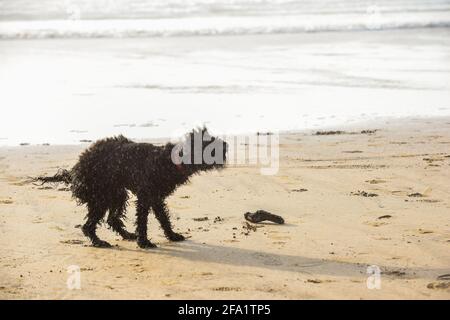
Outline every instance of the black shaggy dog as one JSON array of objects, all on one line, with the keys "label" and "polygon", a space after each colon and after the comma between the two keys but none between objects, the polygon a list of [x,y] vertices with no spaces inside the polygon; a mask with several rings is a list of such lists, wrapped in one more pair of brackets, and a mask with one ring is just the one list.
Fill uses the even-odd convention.
[{"label": "black shaggy dog", "polygon": [[[122,136],[101,140],[95,143],[81,155],[77,164],[70,170],[61,170],[53,177],[39,177],[34,180],[44,183],[61,182],[70,185],[73,196],[81,204],[86,204],[88,210],[86,222],[82,228],[83,233],[92,241],[93,246],[100,247],[111,247],[109,243],[98,238],[96,231],[97,226],[104,218],[108,211],[107,224],[125,240],[136,240],[140,248],[153,248],[157,246],[147,239],[147,223],[149,211],[152,210],[161,225],[167,238],[172,241],[183,241],[185,237],[173,231],[165,199],[175,191],[177,187],[186,183],[193,174],[223,167],[226,158],[227,144],[222,139],[211,137],[205,127],[187,134],[182,144],[176,144],[168,143],[163,146],[158,146],[148,143],[136,143]],[[127,190],[137,196],[137,207],[136,234],[127,231],[122,220],[125,215],[129,197]]]}]

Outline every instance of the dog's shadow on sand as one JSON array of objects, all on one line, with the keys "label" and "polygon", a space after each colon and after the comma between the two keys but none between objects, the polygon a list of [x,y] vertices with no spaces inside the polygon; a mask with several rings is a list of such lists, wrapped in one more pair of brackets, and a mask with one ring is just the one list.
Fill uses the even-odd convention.
[{"label": "dog's shadow on sand", "polygon": [[[143,253],[151,255],[165,255],[189,260],[231,265],[236,266],[246,266],[272,270],[275,271],[286,271],[307,274],[336,276],[357,277],[366,278],[372,274],[368,274],[368,268],[371,264],[346,262],[324,259],[304,257],[300,255],[289,255],[277,253],[266,252],[223,245],[224,246],[199,243],[190,240],[184,242],[175,244],[164,244],[156,249],[149,250],[131,249],[121,247],[120,250],[129,250]],[[388,276],[405,279],[418,278],[422,278],[435,279],[439,274],[448,273],[448,269],[415,268],[386,266],[379,265],[381,272]]]}]

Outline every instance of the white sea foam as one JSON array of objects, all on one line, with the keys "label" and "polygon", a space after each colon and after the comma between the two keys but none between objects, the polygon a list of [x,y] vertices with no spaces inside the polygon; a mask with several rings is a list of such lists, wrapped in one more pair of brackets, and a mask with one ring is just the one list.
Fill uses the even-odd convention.
[{"label": "white sea foam", "polygon": [[23,21],[6,21],[0,22],[0,39],[80,38],[168,37],[173,36],[206,36],[229,35],[273,34],[315,32],[364,31],[396,29],[439,28],[450,27],[450,10],[449,12],[427,13],[393,13],[380,15],[360,14],[342,14],[331,18],[327,15],[303,15],[248,17],[243,16],[235,17],[207,17],[167,19],[101,20],[45,20]]}]

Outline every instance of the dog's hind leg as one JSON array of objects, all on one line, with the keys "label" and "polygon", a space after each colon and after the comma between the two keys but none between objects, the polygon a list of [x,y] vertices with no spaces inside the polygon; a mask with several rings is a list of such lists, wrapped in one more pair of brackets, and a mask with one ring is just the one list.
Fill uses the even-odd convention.
[{"label": "dog's hind leg", "polygon": [[136,225],[137,243],[140,248],[156,248],[156,245],[149,241],[147,237],[147,230],[148,216],[150,208],[149,201],[142,196],[138,196],[137,205],[137,216]]},{"label": "dog's hind leg", "polygon": [[109,243],[98,238],[96,234],[96,230],[97,226],[106,213],[107,210],[95,205],[95,204],[88,203],[88,209],[87,220],[85,224],[83,225],[82,230],[85,236],[87,236],[91,241],[94,247],[98,247],[107,248],[112,246]]},{"label": "dog's hind leg", "polygon": [[167,238],[172,241],[184,241],[185,237],[184,236],[173,231],[169,216],[169,213],[167,207],[165,203],[162,199],[157,199],[152,202],[152,207],[154,211],[155,215],[159,222]]},{"label": "dog's hind leg", "polygon": [[128,232],[125,228],[125,226],[122,220],[125,215],[128,198],[126,191],[125,190],[119,194],[116,198],[117,199],[114,204],[110,207],[107,222],[112,229],[116,232],[125,240],[136,240],[137,238],[136,234]]}]

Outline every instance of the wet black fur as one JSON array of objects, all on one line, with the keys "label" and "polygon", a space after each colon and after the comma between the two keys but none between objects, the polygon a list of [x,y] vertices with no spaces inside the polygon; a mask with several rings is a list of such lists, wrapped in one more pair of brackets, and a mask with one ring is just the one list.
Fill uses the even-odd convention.
[{"label": "wet black fur", "polygon": [[[54,182],[61,182],[69,184],[74,198],[81,204],[86,204],[88,211],[85,223],[82,228],[83,233],[91,240],[93,245],[97,247],[110,247],[109,243],[98,238],[96,234],[96,228],[108,212],[106,221],[111,228],[127,240],[137,240],[138,245],[142,248],[150,248],[157,247],[147,239],[147,224],[149,211],[152,210],[160,224],[167,238],[172,241],[180,241],[185,240],[183,236],[173,231],[165,199],[175,191],[177,187],[188,182],[191,176],[202,171],[206,171],[223,167],[223,163],[207,164],[203,162],[198,164],[185,164],[177,165],[173,163],[171,156],[175,144],[169,143],[163,146],[158,146],[148,143],[137,143],[121,136],[98,141],[82,153],[77,164],[70,170],[61,170],[53,177],[39,177],[35,179],[43,183]],[[137,196],[136,233],[131,233],[126,230],[122,220],[125,216],[128,199],[128,191]],[[226,143],[219,139],[211,137],[211,141],[202,142],[202,150],[214,140],[223,144],[225,159]],[[208,134],[205,128],[186,135],[192,138],[199,133]]]}]

